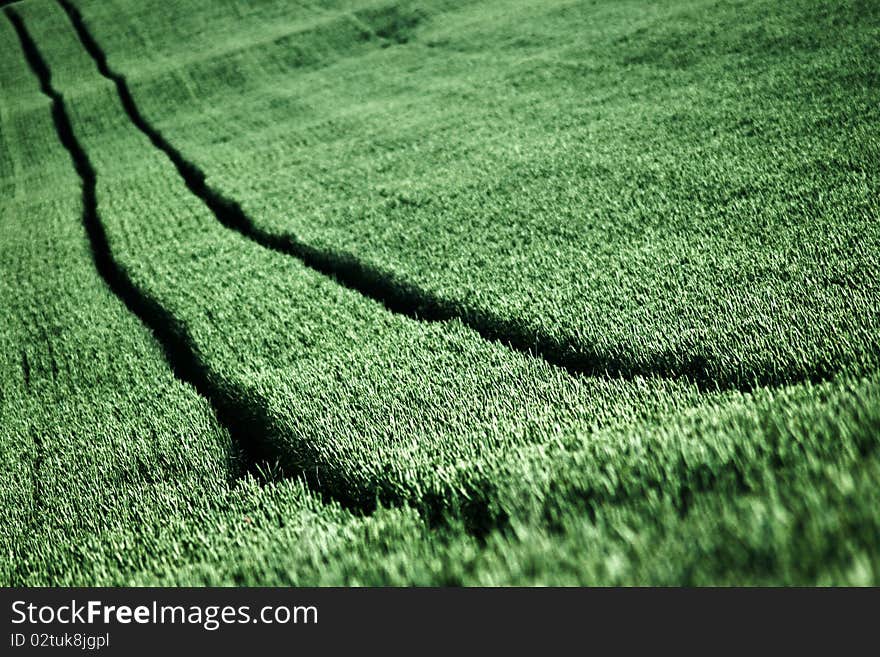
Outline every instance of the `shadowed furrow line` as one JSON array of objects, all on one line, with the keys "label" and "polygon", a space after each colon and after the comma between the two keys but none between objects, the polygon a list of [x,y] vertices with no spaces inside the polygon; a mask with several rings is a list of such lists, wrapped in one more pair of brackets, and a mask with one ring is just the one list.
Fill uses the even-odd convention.
[{"label": "shadowed furrow line", "polygon": [[29,33],[22,18],[10,7],[5,12],[16,31],[27,63],[39,81],[41,92],[51,100],[51,111],[58,138],[69,155],[82,184],[83,220],[95,266],[106,285],[142,323],[151,330],[163,351],[166,362],[179,380],[191,386],[210,403],[219,422],[224,425],[242,453],[246,470],[262,478],[283,474],[267,466],[272,463],[272,456],[263,449],[261,437],[266,434],[267,419],[256,415],[246,400],[233,399],[215,386],[201,362],[184,325],[167,312],[161,305],[137,288],[124,270],[114,259],[97,209],[96,174],[87,154],[75,136],[62,95],[52,86],[50,70]]},{"label": "shadowed furrow line", "polygon": [[[334,502],[354,513],[369,514],[377,508],[379,497],[339,486],[323,484],[306,462],[286,466],[280,462],[268,438],[279,433],[277,425],[260,402],[239,389],[226,387],[209,368],[185,324],[173,315],[157,300],[134,283],[124,267],[115,260],[98,210],[97,174],[83,146],[76,137],[63,95],[52,86],[50,69],[26,27],[24,20],[13,10],[7,8],[6,13],[16,30],[28,64],[39,81],[41,91],[51,100],[51,111],[58,138],[69,154],[82,183],[83,220],[96,268],[108,287],[141,322],[151,330],[163,351],[166,362],[179,380],[193,387],[211,406],[218,420],[227,430],[241,452],[245,467],[263,481],[296,475],[324,502]],[[480,499],[468,506],[463,516],[466,531],[477,538],[507,521],[504,514],[492,515],[486,500]],[[432,497],[417,506],[430,526],[446,524],[448,516],[442,503]],[[399,500],[385,500],[392,505]]]},{"label": "shadowed furrow line", "polygon": [[308,267],[335,280],[339,284],[379,303],[392,312],[423,321],[445,321],[457,319],[487,340],[496,342],[532,357],[538,357],[574,375],[608,376],[628,378],[657,376],[686,377],[703,389],[738,388],[745,390],[754,386],[738,381],[722,381],[707,375],[705,363],[696,361],[677,366],[672,355],[658,357],[650,364],[635,364],[627,359],[585,350],[581,343],[526,331],[515,322],[438,298],[351,255],[336,253],[303,243],[294,236],[272,234],[256,226],[237,202],[224,196],[206,183],[206,175],[198,166],[184,157],[141,113],[123,76],[109,68],[106,55],[88,29],[79,11],[67,0],[57,0],[67,14],[82,44],[95,62],[99,72],[114,83],[123,107],[133,124],[147,136],[153,145],[164,153],[176,167],[188,189],[208,207],[220,223],[266,248],[295,257]]}]

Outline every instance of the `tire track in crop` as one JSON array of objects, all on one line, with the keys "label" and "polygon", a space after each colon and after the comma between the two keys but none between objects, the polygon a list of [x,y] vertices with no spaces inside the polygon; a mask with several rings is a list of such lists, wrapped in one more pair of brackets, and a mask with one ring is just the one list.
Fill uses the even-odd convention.
[{"label": "tire track in crop", "polygon": [[[219,420],[246,453],[252,464],[263,463],[272,453],[265,445],[265,436],[273,434],[273,420],[260,413],[260,405],[219,385],[206,366],[185,325],[168,312],[145,291],[137,289],[124,270],[113,258],[97,209],[96,190],[96,174],[83,149],[76,139],[65,109],[63,96],[51,87],[51,73],[19,20],[22,40],[32,68],[41,81],[41,89],[53,100],[53,114],[60,139],[70,153],[75,166],[83,181],[84,218],[97,267],[110,288],[154,333],[165,351],[167,362],[179,379],[191,385],[211,403]],[[80,16],[66,0],[58,0],[72,21],[83,44],[98,66],[99,71],[116,85],[121,102],[132,121],[173,163],[190,190],[208,206],[222,223],[273,249],[288,252],[278,238],[259,234],[238,205],[213,192],[206,184],[204,174],[177,151],[141,116],[124,79],[110,71],[103,53],[85,29]],[[331,499],[350,509],[365,513],[373,511],[378,500],[323,484],[304,469],[293,474],[301,476],[313,491],[326,500]],[[478,537],[483,536],[491,529],[504,526],[509,519],[499,516],[491,509],[492,493],[477,499],[462,519],[468,532]],[[696,487],[685,487],[682,491],[681,513],[686,516],[691,497],[713,489],[718,484],[713,477]],[[421,508],[429,525],[442,522],[442,501],[423,500]],[[339,281],[338,262],[333,261],[327,264],[330,272],[311,266]],[[429,319],[405,308],[397,311],[423,320]],[[363,281],[357,280],[351,287],[367,296],[372,296],[362,290]],[[742,478],[736,478],[736,488],[746,486]],[[436,319],[448,319],[460,316],[453,314]],[[628,499],[631,495],[625,492],[621,499]],[[390,302],[379,298],[388,308]],[[282,471],[275,476],[286,476]]]},{"label": "tire track in crop", "polygon": [[[236,399],[213,382],[183,324],[170,315],[163,307],[135,286],[121,266],[114,260],[97,208],[97,175],[85,151],[77,139],[68,116],[63,96],[51,84],[51,73],[18,14],[7,8],[6,13],[16,30],[28,63],[40,83],[41,91],[51,100],[52,114],[58,138],[69,154],[82,183],[83,219],[96,268],[111,291],[153,332],[164,352],[167,363],[179,380],[191,386],[211,404],[219,420],[255,465],[262,461],[261,438],[272,428],[269,418],[254,416],[256,406],[245,399]],[[622,481],[617,483],[612,491],[600,489],[594,492],[580,490],[572,500],[579,499],[588,518],[595,518],[595,508],[636,502],[650,492],[673,499],[682,518],[688,515],[695,499],[713,490],[728,488],[737,494],[752,491],[753,487],[737,459],[730,459],[716,472],[682,457],[674,467],[674,474],[655,478],[653,470],[624,485]],[[477,538],[484,538],[490,531],[507,527],[510,519],[489,508],[493,491],[485,498],[478,499],[463,519],[466,531]],[[375,509],[376,501],[349,496],[336,487],[323,487],[302,471],[304,482],[325,501],[331,498],[341,505],[360,512],[369,512]],[[786,466],[778,450],[770,456],[770,471],[785,472]],[[33,482],[34,505],[41,504],[40,477]],[[432,508],[426,508],[428,526],[443,523],[442,515],[431,516]],[[43,457],[38,454],[35,465],[35,475]],[[39,453],[42,446],[35,435],[35,444]]]},{"label": "tire track in crop", "polygon": [[[115,84],[121,103],[132,122],[174,164],[190,191],[206,204],[220,222],[268,248],[298,257],[308,266],[369,297],[381,302],[391,310],[421,320],[444,320],[457,318],[478,331],[486,339],[498,340],[515,348],[508,336],[493,336],[470,323],[459,313],[438,312],[438,316],[424,316],[419,302],[414,305],[407,293],[377,274],[377,283],[386,286],[387,295],[370,292],[370,278],[365,281],[364,266],[352,259],[346,260],[316,252],[307,245],[292,247],[283,238],[265,234],[256,229],[237,203],[218,194],[207,185],[204,173],[180,154],[140,113],[124,78],[110,70],[103,52],[88,32],[79,14],[67,0],[57,0],[70,19],[84,47],[96,63],[100,73]],[[260,405],[241,398],[213,382],[184,326],[144,292],[136,290],[121,268],[113,262],[95,207],[91,220],[99,231],[97,251],[112,263],[118,277],[135,304],[145,304],[146,309],[137,314],[155,333],[169,354],[169,363],[181,379],[190,383],[213,404],[218,416],[240,444],[251,450],[261,445],[263,437],[272,433],[274,424],[268,416],[255,417]],[[680,499],[679,510],[682,517],[686,516],[694,498],[722,486],[729,486],[740,493],[750,490],[750,485],[738,470],[715,477],[683,461],[680,468],[693,476],[671,493],[673,498]],[[506,525],[509,519],[497,515],[491,508],[492,492],[476,501],[462,519],[468,532],[477,537],[485,536],[488,531]],[[349,508],[368,513],[374,510],[376,501],[321,482],[307,472],[298,472],[315,492],[325,499],[332,499]],[[563,366],[571,373],[637,375],[645,373],[620,362],[616,371],[611,367],[584,369]],[[421,510],[428,524],[442,522],[442,501],[422,500]],[[632,491],[622,491],[605,499],[601,496],[590,501],[593,505],[620,504],[633,497]],[[534,345],[518,349],[534,356]],[[646,374],[670,374],[657,367]],[[718,387],[717,382],[707,380],[705,384]],[[553,359],[544,354],[539,354],[552,364]]]},{"label": "tire track in crop", "polygon": [[21,351],[21,366],[23,377],[24,382],[24,386],[26,391],[30,389],[31,370],[26,351],[23,348]]},{"label": "tire track in crop", "polygon": [[[274,455],[262,449],[261,436],[265,434],[267,419],[255,416],[254,407],[245,400],[235,400],[224,394],[212,383],[188,334],[187,328],[166,311],[163,307],[135,286],[126,272],[114,259],[97,208],[97,176],[87,154],[74,133],[62,94],[52,86],[50,70],[18,13],[8,6],[5,11],[17,34],[27,63],[39,82],[41,92],[50,99],[52,116],[58,139],[70,156],[74,168],[81,180],[82,189],[83,221],[96,269],[108,288],[154,335],[170,368],[177,379],[192,387],[209,402],[218,420],[228,431],[241,452],[245,470],[263,480],[274,479],[285,475],[273,464]],[[32,378],[29,363],[25,372],[26,379]],[[37,442],[38,461],[43,447]],[[324,495],[323,491],[315,489],[316,493]]]},{"label": "tire track in crop", "polygon": [[[141,321],[153,331],[165,351],[167,361],[177,377],[192,386],[211,402],[219,418],[240,445],[253,449],[255,444],[248,435],[256,428],[264,432],[266,424],[242,422],[241,417],[247,418],[253,411],[245,401],[229,399],[229,393],[222,392],[212,383],[184,326],[147,295],[135,287],[125,272],[114,260],[97,210],[96,189],[96,174],[85,152],[76,139],[65,108],[63,96],[51,86],[51,74],[19,17],[10,10],[6,10],[18,32],[30,66],[40,81],[41,89],[52,101],[52,113],[59,139],[68,151],[83,185],[83,220],[86,227],[97,269],[109,287]],[[680,512],[683,517],[687,515],[693,498],[721,485],[728,477],[705,475],[698,468],[694,468],[695,484],[682,487]],[[178,169],[189,167],[200,177],[200,183],[208,195],[214,194],[207,187],[204,176],[195,166],[188,163],[178,154],[181,164]],[[749,485],[735,469],[731,475],[734,482],[733,488],[749,490]],[[598,506],[618,502],[613,496],[610,501],[600,498],[589,500]],[[621,500],[630,499],[631,491],[621,490]],[[682,460],[683,471],[691,472],[693,466]],[[316,490],[324,496],[329,494],[318,485]],[[217,195],[213,195],[225,203],[230,203]],[[244,213],[234,204],[245,221]],[[123,78],[121,85],[128,91]],[[661,495],[664,489],[656,485]],[[774,463],[775,470],[780,464]]]},{"label": "tire track in crop", "polygon": [[[186,326],[145,291],[136,286],[124,268],[115,260],[98,210],[97,197],[97,174],[85,150],[76,137],[62,94],[52,86],[51,72],[21,17],[10,7],[4,11],[17,32],[27,63],[38,80],[42,93],[50,99],[52,116],[58,139],[68,153],[82,184],[83,221],[96,269],[110,290],[154,335],[170,368],[177,379],[190,386],[210,404],[219,423],[225,427],[242,454],[244,468],[260,481],[269,482],[296,475],[324,503],[333,502],[354,513],[369,514],[377,509],[378,497],[323,484],[306,467],[286,472],[266,438],[278,432],[273,421],[256,401],[239,391],[226,389],[207,367]],[[477,503],[467,509],[462,519],[471,535],[478,538],[507,521],[491,514],[487,504]],[[429,526],[440,525],[446,522],[445,509],[440,505],[424,504],[422,510]]]},{"label": "tire track in crop", "polygon": [[661,354],[649,364],[636,364],[629,359],[601,353],[573,340],[557,339],[545,334],[531,332],[510,320],[444,300],[351,255],[314,247],[290,235],[273,234],[259,228],[246,214],[238,202],[225,196],[207,184],[205,172],[188,159],[143,117],[123,76],[109,68],[106,54],[90,32],[79,10],[67,0],[56,0],[67,15],[85,49],[95,62],[99,73],[114,83],[124,110],[134,125],[173,163],[188,189],[206,205],[222,225],[267,248],[296,258],[308,267],[332,279],[341,285],[381,304],[390,311],[416,320],[434,322],[458,320],[488,341],[496,342],[530,357],[540,358],[574,376],[600,376],[626,378],[661,376],[672,378],[686,377],[702,389],[714,391],[724,388],[735,388],[746,391],[755,387],[755,383],[776,384],[784,381],[765,381],[747,382],[740,379],[722,379],[708,374],[708,362],[696,356],[683,364],[672,354]]}]

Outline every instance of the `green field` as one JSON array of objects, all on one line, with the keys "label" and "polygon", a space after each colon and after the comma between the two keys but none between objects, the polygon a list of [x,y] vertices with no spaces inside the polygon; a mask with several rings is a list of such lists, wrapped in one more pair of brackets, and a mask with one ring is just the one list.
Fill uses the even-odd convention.
[{"label": "green field", "polygon": [[748,0],[215,1],[24,0],[5,7],[0,34],[0,585],[136,585],[880,584],[880,4],[872,1]]}]

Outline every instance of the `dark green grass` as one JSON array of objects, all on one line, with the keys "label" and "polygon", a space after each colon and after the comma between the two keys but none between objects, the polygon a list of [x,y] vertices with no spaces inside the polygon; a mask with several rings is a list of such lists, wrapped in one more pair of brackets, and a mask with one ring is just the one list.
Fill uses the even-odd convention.
[{"label": "dark green grass", "polygon": [[[224,543],[259,542],[268,514],[277,530],[297,544],[288,550],[287,568],[295,574],[299,563],[320,571],[322,554],[338,544],[348,543],[353,554],[361,530],[391,522],[384,514],[364,522],[320,502],[294,480],[261,485],[244,471],[240,451],[216,421],[208,404],[190,387],[175,379],[157,343],[98,275],[83,222],[80,181],[54,130],[49,105],[21,56],[7,58],[0,69],[0,87],[15,91],[15,102],[0,101],[5,158],[1,174],[9,189],[0,217],[3,312],[0,329],[4,358],[0,418],[2,520],[0,578],[5,585],[124,584],[134,576],[151,577],[197,563],[224,558]],[[2,43],[17,49],[16,38],[6,18],[0,24]],[[373,554],[361,547],[362,563],[368,564]],[[406,525],[406,513],[396,522]]]},{"label": "dark green grass", "polygon": [[371,509],[377,497],[388,502],[406,501],[433,515],[466,504],[481,522],[483,499],[464,480],[474,462],[502,458],[516,445],[544,444],[565,434],[631,418],[661,415],[698,401],[698,389],[687,381],[579,379],[545,363],[486,341],[457,322],[427,323],[396,315],[284,255],[263,248],[225,228],[199,200],[191,195],[168,160],[131,124],[115,97],[114,87],[100,76],[59,9],[49,5],[32,27],[36,40],[42,43],[55,85],[64,93],[74,127],[96,171],[98,208],[113,256],[145,299],[175,319],[175,328],[200,364],[205,393],[239,420],[243,447],[269,453],[291,472],[303,472],[313,484],[354,508]]},{"label": "dark green grass", "polygon": [[[96,271],[82,225],[79,180],[54,131],[47,98],[41,95],[23,59],[18,54],[4,59],[0,82],[4,90],[2,105],[3,139],[8,159],[2,173],[5,182],[12,183],[2,205],[2,335],[4,356],[1,437],[3,460],[2,578],[5,583],[87,582],[101,576],[102,570],[129,562],[143,568],[148,554],[159,561],[164,557],[156,535],[175,504],[192,505],[195,497],[216,495],[236,470],[234,448],[202,399],[176,382],[152,339],[103,284]],[[15,53],[19,46],[6,18],[0,26],[5,52]]]},{"label": "dark green grass", "polygon": [[[455,315],[483,332],[539,351],[555,362],[586,372],[685,374],[709,387],[819,380],[851,365],[871,372],[878,355],[878,140],[878,5],[868,2],[579,2],[373,3],[372,16],[410,16],[405,38],[357,37],[339,27],[358,22],[358,10],[344,2],[279,14],[276,4],[258,5],[230,26],[231,10],[191,11],[187,3],[170,4],[168,12],[138,14],[124,31],[99,3],[78,2],[113,67],[126,77],[146,117],[208,175],[214,189],[240,202],[257,229],[351,270],[386,296],[428,314]],[[206,26],[217,20],[227,27],[227,38],[217,43]],[[283,59],[293,48],[308,52],[299,59]]]},{"label": "dark green grass", "polygon": [[[388,309],[356,281],[347,287],[293,257],[228,228],[138,127],[61,8],[50,2],[26,2],[16,10],[33,41],[30,72],[7,20],[0,37],[16,56],[3,63],[0,115],[4,283],[9,305],[0,333],[4,348],[2,467],[4,580],[13,583],[425,584],[872,583],[878,578],[880,399],[873,351],[876,254],[872,249],[870,175],[858,186],[768,169],[758,177],[782,195],[813,184],[832,210],[829,214],[775,216],[771,194],[735,208],[629,182],[612,188],[580,166],[633,138],[631,119],[656,105],[633,92],[682,83],[687,70],[691,94],[717,94],[716,80],[693,68],[745,45],[732,34],[710,55],[669,55],[650,31],[635,45],[614,41],[631,77],[610,76],[586,90],[536,67],[529,104],[492,86],[526,60],[505,53],[533,49],[556,62],[585,15],[599,19],[607,39],[688,21],[678,6],[568,5],[563,16],[510,3],[311,6],[213,4],[198,13],[172,2],[166,17],[133,9],[126,27],[103,25],[101,7],[81,2],[85,24],[128,81],[136,104],[165,141],[207,173],[207,184],[240,203],[261,235],[283,235],[282,212],[316,249],[353,253],[378,275],[394,256],[402,265],[382,282],[391,289],[441,300],[420,278],[427,270],[467,302],[449,301],[465,322],[490,321],[502,334],[495,342],[457,320],[425,321]],[[625,328],[643,348],[602,358],[614,376],[555,357],[538,333],[511,334],[499,308],[525,325],[552,305],[545,322],[585,345]],[[431,215],[385,203],[359,215],[374,200],[377,171],[358,177],[353,169],[385,158],[391,180],[457,199],[463,211]],[[706,253],[719,268],[768,267],[763,281],[719,278],[711,266],[690,282],[703,296],[681,295],[681,273],[644,259],[665,251]],[[579,213],[605,222],[605,239],[587,231],[598,252],[564,250],[566,218]],[[685,132],[654,135],[673,174],[695,166]],[[827,20],[850,41],[818,40],[845,50],[874,28],[849,26],[845,6]],[[600,298],[623,314],[586,315],[558,294]],[[474,97],[453,106],[431,95],[439,83],[467,88]],[[732,159],[768,153],[729,145],[716,171],[737,172]],[[638,186],[641,208],[619,225],[609,204],[633,199]],[[786,42],[803,38],[785,8],[774,24]],[[570,112],[586,99],[609,116],[607,125]],[[852,117],[869,139],[852,152],[867,162],[874,152],[867,119]],[[791,277],[779,274],[778,239],[792,247]],[[830,263],[849,277],[831,283],[808,268]],[[528,215],[531,246],[504,231]],[[112,44],[129,43],[139,70],[128,70]],[[489,275],[510,262],[519,301],[502,292],[513,279]],[[537,195],[566,191],[566,207],[550,201],[536,213]],[[638,161],[633,147],[616,149],[621,172]],[[388,239],[404,227],[422,233],[415,245]],[[627,314],[644,296],[664,312]],[[80,180],[58,137],[74,141]],[[415,133],[436,140],[434,151],[411,147]],[[341,228],[363,253],[326,237]],[[513,188],[486,185],[504,166]],[[64,119],[53,124],[43,82]],[[261,104],[280,89],[289,98],[272,109]],[[288,185],[313,176],[308,198]],[[273,139],[280,159],[270,168],[263,159]],[[292,112],[293,90],[314,106]],[[707,99],[702,119],[723,128]],[[535,356],[521,350],[527,334],[539,344]],[[703,27],[706,9],[696,2],[692,20]],[[172,111],[158,106],[189,88]],[[482,185],[493,192],[479,199],[465,189]],[[506,261],[488,244],[506,239]],[[471,252],[461,261],[451,254],[466,241]],[[458,68],[463,53],[483,66]],[[347,195],[348,216],[332,210]],[[796,306],[810,321],[791,324]],[[536,181],[516,166],[543,170]],[[411,116],[399,108],[421,97]],[[809,111],[792,103],[797,121]],[[774,53],[766,42],[754,56]]]}]

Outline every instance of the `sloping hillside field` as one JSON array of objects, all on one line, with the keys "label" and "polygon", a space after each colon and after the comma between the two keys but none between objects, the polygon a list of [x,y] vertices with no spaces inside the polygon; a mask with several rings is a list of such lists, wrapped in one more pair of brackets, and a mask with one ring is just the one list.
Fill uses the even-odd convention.
[{"label": "sloping hillside field", "polygon": [[0,36],[0,585],[566,584],[880,584],[880,4],[869,0],[459,1],[25,0],[5,7]]}]

